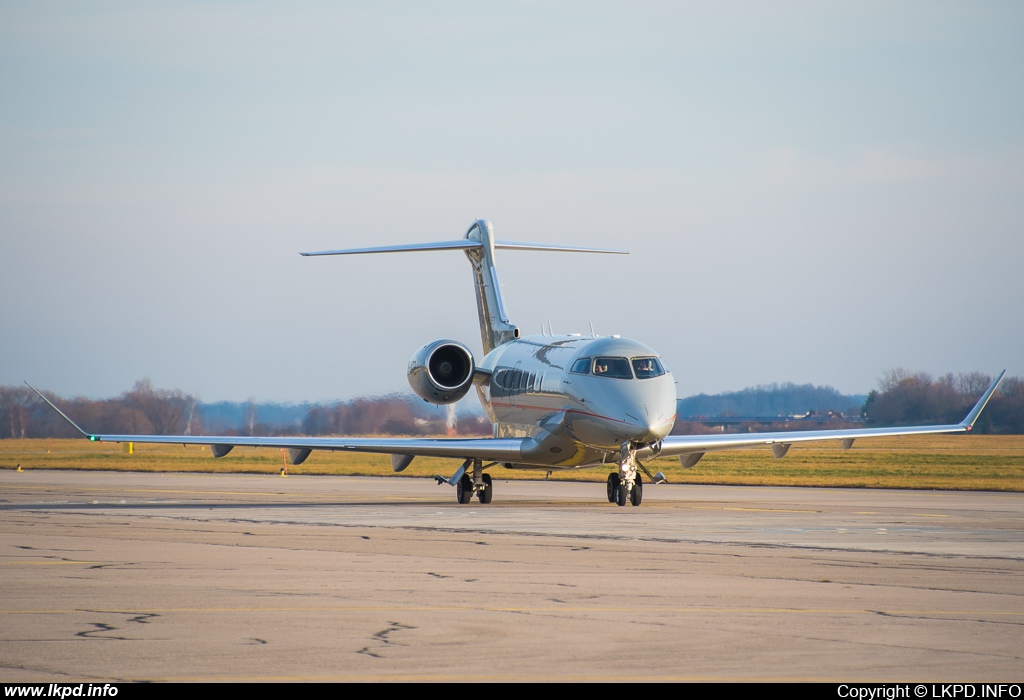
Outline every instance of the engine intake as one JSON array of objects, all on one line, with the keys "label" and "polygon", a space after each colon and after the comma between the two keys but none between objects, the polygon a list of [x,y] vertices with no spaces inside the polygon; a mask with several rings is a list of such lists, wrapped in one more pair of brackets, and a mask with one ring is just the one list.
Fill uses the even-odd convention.
[{"label": "engine intake", "polygon": [[428,402],[440,405],[454,403],[466,395],[472,385],[475,365],[472,353],[465,345],[453,340],[438,340],[421,347],[410,359],[407,376],[411,387],[418,396]]}]

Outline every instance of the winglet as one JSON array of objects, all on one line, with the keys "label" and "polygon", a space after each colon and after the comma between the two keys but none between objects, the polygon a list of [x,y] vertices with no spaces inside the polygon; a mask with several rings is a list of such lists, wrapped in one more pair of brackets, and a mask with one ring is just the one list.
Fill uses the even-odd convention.
[{"label": "winglet", "polygon": [[72,420],[62,411],[48,399],[38,390],[26,381],[24,383],[45,402],[79,432],[85,437],[92,441],[97,441],[99,437],[85,431]]},{"label": "winglet", "polygon": [[972,430],[974,424],[999,384],[1006,372],[1005,368],[996,378],[971,410],[959,425],[967,431]]}]

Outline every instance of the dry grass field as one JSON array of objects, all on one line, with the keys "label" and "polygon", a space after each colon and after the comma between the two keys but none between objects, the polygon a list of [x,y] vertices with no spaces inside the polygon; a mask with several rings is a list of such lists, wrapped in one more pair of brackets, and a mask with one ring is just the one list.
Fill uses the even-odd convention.
[{"label": "dry grass field", "polygon": [[[794,446],[786,457],[777,461],[766,448],[708,454],[694,469],[684,470],[676,459],[660,459],[647,464],[651,471],[663,471],[672,483],[979,490],[1024,491],[1024,436],[952,435],[862,439],[850,451],[841,450],[837,442],[816,446]],[[90,443],[84,440],[0,440],[0,468],[150,471],[181,472],[228,472],[278,474],[284,464],[284,453],[276,449],[235,448],[226,458],[214,459],[207,448],[166,445],[135,445],[135,454],[126,454],[122,445]],[[393,475],[388,455],[314,452],[304,465],[288,467],[288,474]],[[401,476],[428,477],[438,473],[449,476],[459,465],[453,460],[417,458]],[[605,481],[609,469],[553,473],[550,478],[583,481]],[[544,478],[544,472],[513,471],[494,466],[490,472],[499,479]]]}]

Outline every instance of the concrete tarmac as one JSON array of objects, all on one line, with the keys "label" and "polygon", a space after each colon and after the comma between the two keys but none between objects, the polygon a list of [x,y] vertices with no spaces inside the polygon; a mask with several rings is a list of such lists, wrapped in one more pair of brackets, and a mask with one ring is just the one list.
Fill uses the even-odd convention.
[{"label": "concrete tarmac", "polygon": [[609,505],[602,484],[502,481],[497,470],[493,504],[459,506],[450,487],[412,478],[302,477],[2,470],[0,479],[0,681],[217,680],[629,680],[1022,681],[1024,675],[1024,493],[646,485],[642,507]]}]

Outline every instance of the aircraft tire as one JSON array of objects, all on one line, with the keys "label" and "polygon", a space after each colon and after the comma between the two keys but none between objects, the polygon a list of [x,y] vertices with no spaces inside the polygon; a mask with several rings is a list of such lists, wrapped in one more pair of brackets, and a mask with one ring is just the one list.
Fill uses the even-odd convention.
[{"label": "aircraft tire", "polygon": [[620,481],[617,473],[614,472],[609,474],[607,481],[607,498],[610,503],[615,503],[617,499],[617,493]]},{"label": "aircraft tire", "polygon": [[469,504],[473,494],[473,485],[472,481],[465,473],[460,479],[456,486],[457,501],[461,504]]},{"label": "aircraft tire", "polygon": [[477,492],[478,499],[481,504],[488,504],[491,502],[493,494],[492,477],[488,474],[483,474],[482,477],[484,488]]},{"label": "aircraft tire", "polygon": [[629,494],[626,489],[624,485],[620,483],[616,489],[616,502],[619,507],[624,506],[629,499]]},{"label": "aircraft tire", "polygon": [[638,472],[635,479],[633,488],[630,493],[630,501],[633,506],[638,506],[642,503],[643,487],[642,478]]}]

